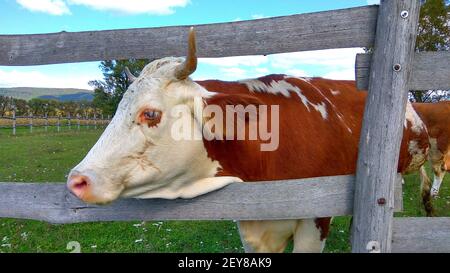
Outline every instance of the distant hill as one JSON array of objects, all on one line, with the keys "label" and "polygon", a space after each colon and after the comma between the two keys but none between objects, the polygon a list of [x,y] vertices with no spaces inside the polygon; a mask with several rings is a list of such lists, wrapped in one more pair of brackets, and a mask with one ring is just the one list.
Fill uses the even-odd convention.
[{"label": "distant hill", "polygon": [[61,101],[76,101],[85,100],[92,101],[93,97],[93,91],[85,89],[63,88],[42,88],[20,87],[15,87],[13,88],[0,88],[0,95],[6,96],[10,96],[15,98],[29,100],[33,98],[53,99]]},{"label": "distant hill", "polygon": [[56,96],[50,95],[46,95],[38,97],[38,98],[51,100],[55,100],[63,102],[72,101],[92,101],[93,99],[93,94],[91,91],[90,93],[84,92],[81,92],[72,94],[67,94]]}]

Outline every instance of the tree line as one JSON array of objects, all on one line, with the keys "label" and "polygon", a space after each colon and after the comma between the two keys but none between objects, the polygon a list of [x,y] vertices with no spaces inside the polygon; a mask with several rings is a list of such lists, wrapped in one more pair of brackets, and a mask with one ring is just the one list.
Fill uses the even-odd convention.
[{"label": "tree line", "polygon": [[102,109],[94,106],[93,102],[85,101],[72,101],[62,102],[54,100],[34,98],[29,101],[5,96],[0,96],[0,117],[11,116],[14,109],[16,116],[41,116],[66,117],[70,116],[73,117],[77,116],[84,117],[91,117],[95,115],[98,117],[103,114]]}]

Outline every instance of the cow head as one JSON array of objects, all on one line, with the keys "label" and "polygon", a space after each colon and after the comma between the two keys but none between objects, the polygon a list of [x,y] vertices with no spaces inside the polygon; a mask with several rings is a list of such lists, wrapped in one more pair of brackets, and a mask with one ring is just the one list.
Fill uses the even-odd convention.
[{"label": "cow head", "polygon": [[169,57],[154,61],[145,67],[140,76],[136,78],[125,93],[114,117],[102,135],[83,160],[71,170],[68,179],[68,189],[85,202],[101,204],[111,202],[119,197],[154,198],[165,198],[192,197],[224,186],[229,183],[241,180],[231,177],[214,177],[219,167],[219,163],[209,159],[201,139],[177,139],[173,137],[173,124],[181,119],[188,120],[195,130],[202,132],[193,111],[173,111],[174,107],[182,105],[190,109],[195,108],[194,98],[208,98],[212,94],[188,78],[196,69],[197,62],[194,30],[191,28],[189,35],[189,50],[186,59]]}]

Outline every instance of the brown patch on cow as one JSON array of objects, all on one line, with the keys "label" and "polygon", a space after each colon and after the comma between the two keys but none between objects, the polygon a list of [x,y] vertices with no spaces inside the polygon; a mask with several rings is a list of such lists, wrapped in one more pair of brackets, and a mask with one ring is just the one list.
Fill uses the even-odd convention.
[{"label": "brown patch on cow", "polygon": [[[428,131],[429,137],[433,139],[436,139],[437,149],[441,154],[446,155],[450,154],[450,101],[443,101],[436,103],[414,103],[413,107],[424,123]],[[446,158],[441,160],[446,161]]]},{"label": "brown patch on cow", "polygon": [[[263,105],[279,105],[280,112],[279,135],[279,148],[274,152],[260,152],[260,141],[246,141],[220,140],[204,141],[205,147],[210,158],[219,162],[223,169],[221,173],[240,177],[246,182],[270,180],[295,179],[313,177],[351,174],[355,173],[361,126],[367,92],[357,91],[354,81],[331,80],[320,78],[312,78],[308,81],[295,78],[287,78],[283,75],[271,75],[257,79],[266,82],[282,79],[301,90],[302,94],[312,103],[326,103],[328,118],[325,120],[316,111],[306,108],[298,96],[291,92],[294,96],[288,97],[262,92],[251,92],[246,85],[238,82],[230,82],[211,80],[197,82],[209,91],[219,93],[213,103],[214,97],[210,99],[211,103],[221,104],[220,97],[226,105],[227,96],[232,94],[245,99],[243,103],[254,100]],[[409,126],[404,131],[404,137],[402,142],[398,172],[404,172],[412,158],[408,151],[408,143],[413,140],[417,141],[420,148],[426,149],[428,145],[426,134],[416,135]],[[334,96],[328,91],[332,89],[341,91],[339,96]],[[232,99],[230,103],[234,104],[240,100]]]},{"label": "brown patch on cow", "polygon": [[326,239],[328,237],[330,228],[331,221],[331,217],[327,217],[329,218],[316,218],[315,220],[316,228],[320,230],[320,235],[321,233],[320,240],[322,241]]},{"label": "brown patch on cow", "polygon": [[269,75],[257,78],[256,80],[258,80],[264,83],[265,85],[270,86],[273,81],[277,82],[280,81],[284,80],[286,77],[286,75],[282,74],[272,74],[270,75]]}]

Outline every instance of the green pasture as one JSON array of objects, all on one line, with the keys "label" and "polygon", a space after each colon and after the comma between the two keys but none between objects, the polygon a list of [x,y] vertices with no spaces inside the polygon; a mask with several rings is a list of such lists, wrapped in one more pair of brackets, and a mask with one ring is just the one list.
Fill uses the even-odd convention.
[{"label": "green pasture", "polygon": [[[69,252],[67,244],[73,241],[80,242],[82,252],[243,252],[235,223],[231,221],[175,221],[153,222],[114,222],[53,225],[37,221],[6,219],[0,219],[0,252]],[[16,136],[11,136],[11,129],[0,129],[0,181],[9,182],[64,182],[69,170],[81,160],[101,134],[101,129],[83,128],[79,132],[74,125],[71,131],[64,128],[59,132],[52,128],[46,132],[41,128],[36,128],[31,134],[28,128],[19,128]],[[404,211],[396,216],[424,216],[425,214],[421,206],[419,190],[419,178],[417,174],[405,175],[404,196]],[[326,248],[326,252],[346,252],[350,250],[348,241],[350,217],[336,217],[333,222],[332,230]],[[433,202],[438,216],[450,216],[450,180],[448,175],[443,184],[440,197]]]}]

